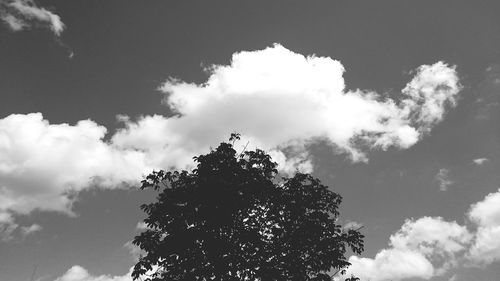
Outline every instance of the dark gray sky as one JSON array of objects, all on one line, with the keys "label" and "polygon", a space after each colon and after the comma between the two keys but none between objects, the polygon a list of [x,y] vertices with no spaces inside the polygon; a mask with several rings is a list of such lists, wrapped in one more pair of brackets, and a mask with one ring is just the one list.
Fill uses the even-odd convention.
[{"label": "dark gray sky", "polygon": [[[367,149],[368,162],[353,162],[328,141],[314,143],[306,148],[314,165],[314,174],[344,197],[341,214],[343,219],[365,224],[366,246],[364,257],[372,259],[383,249],[388,253],[417,253],[433,264],[433,273],[427,276],[400,272],[385,276],[368,260],[358,263],[377,280],[404,278],[429,278],[433,280],[493,280],[499,276],[500,245],[484,251],[477,245],[481,235],[500,233],[500,208],[493,208],[500,185],[500,123],[500,4],[495,1],[224,1],[156,1],[48,0],[36,2],[37,7],[58,15],[66,27],[59,37],[45,20],[27,19],[22,30],[15,30],[7,24],[0,26],[0,118],[7,121],[8,115],[40,112],[50,124],[66,123],[75,127],[79,120],[90,119],[108,129],[103,146],[124,124],[117,121],[117,114],[128,115],[132,121],[158,113],[165,119],[173,113],[162,101],[166,96],[158,89],[170,77],[202,86],[212,74],[204,68],[214,65],[230,66],[232,55],[242,51],[257,52],[277,43],[297,55],[327,57],[340,61],[344,68],[345,94],[363,88],[395,101],[401,100],[401,90],[419,73],[414,69],[441,61],[455,67],[462,89],[457,95],[456,107],[447,107],[443,118],[411,146]],[[47,157],[24,148],[18,157],[17,147],[3,143],[1,136],[27,138],[10,128],[30,125],[16,119],[7,125],[0,125],[0,200],[0,214],[10,214],[11,222],[0,222],[0,230],[6,231],[8,225],[18,225],[11,238],[0,241],[0,280],[28,281],[36,264],[36,280],[53,281],[77,264],[89,272],[88,279],[66,276],[62,281],[93,281],[92,276],[126,274],[135,261],[124,244],[133,238],[138,222],[143,216],[138,206],[152,196],[128,187],[135,184],[126,177],[124,185],[114,173],[110,183],[79,186],[80,180],[64,182],[59,190],[49,185],[60,185],[60,181],[44,181],[45,169],[35,169],[37,179],[19,180],[13,171],[1,168],[23,158],[28,168],[31,157]],[[397,246],[388,242],[409,218],[416,224],[424,217],[431,217],[446,227],[453,223],[470,235],[468,239],[451,234],[442,239],[461,241],[462,251],[452,251],[457,264],[438,274],[441,265],[418,246]],[[484,201],[490,210],[483,215],[497,218],[485,221],[470,216],[471,204]],[[51,201],[69,190],[75,191],[76,201],[72,207]],[[56,148],[49,153],[55,160],[46,165],[58,165],[58,150],[62,154],[70,151]],[[23,236],[21,226],[39,225],[40,230]],[[24,1],[0,0],[0,7],[14,3],[28,3]],[[266,146],[267,135],[258,133],[254,136]],[[153,138],[168,138],[160,131],[153,131]],[[188,123],[201,122],[194,113]],[[80,154],[82,162],[93,154]],[[9,12],[0,10],[3,21]],[[83,175],[102,176],[92,171]],[[484,199],[491,192],[492,203]],[[33,200],[49,200],[40,205]],[[12,189],[17,197],[8,197]],[[44,189],[37,189],[40,180]],[[210,139],[225,139],[217,135]],[[54,193],[44,197],[47,190]]]}]

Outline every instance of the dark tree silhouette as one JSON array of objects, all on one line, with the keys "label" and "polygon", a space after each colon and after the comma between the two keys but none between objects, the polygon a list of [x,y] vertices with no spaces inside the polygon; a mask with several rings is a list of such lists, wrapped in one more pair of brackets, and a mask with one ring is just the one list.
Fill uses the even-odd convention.
[{"label": "dark tree silhouette", "polygon": [[198,167],[192,171],[171,172],[155,171],[143,180],[141,189],[153,189],[159,192],[155,202],[140,207],[148,215],[144,221],[148,228],[134,239],[133,243],[141,248],[145,254],[140,257],[132,273],[134,280],[151,271],[145,279],[154,281],[165,280],[255,280],[270,281],[277,280],[316,281],[331,280],[329,273],[345,269],[349,264],[345,256],[348,249],[358,254],[363,251],[363,235],[357,230],[345,230],[337,223],[339,214],[338,207],[341,202],[341,196],[333,192],[309,174],[297,173],[292,177],[279,177],[276,164],[263,150],[236,152],[233,147],[234,141],[240,138],[238,134],[232,134],[229,143],[224,142],[208,154],[194,157]]}]

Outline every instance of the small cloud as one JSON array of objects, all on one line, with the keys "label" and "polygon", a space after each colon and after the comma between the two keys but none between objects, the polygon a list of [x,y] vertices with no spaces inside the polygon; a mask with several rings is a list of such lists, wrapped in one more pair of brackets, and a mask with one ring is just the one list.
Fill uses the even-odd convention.
[{"label": "small cloud", "polygon": [[133,281],[131,276],[133,268],[130,268],[127,274],[114,276],[110,275],[93,275],[84,268],[78,265],[75,265],[69,269],[65,274],[54,280],[57,281]]},{"label": "small cloud", "polygon": [[21,227],[20,229],[23,236],[26,236],[32,234],[41,230],[42,230],[42,227],[40,225],[36,224],[32,224],[31,226],[25,227]]},{"label": "small cloud", "polygon": [[476,165],[480,166],[484,164],[490,160],[487,158],[476,158],[478,159],[473,159],[473,163]]},{"label": "small cloud", "polygon": [[359,229],[363,227],[364,225],[355,221],[347,221],[345,225],[342,227],[346,230],[353,229]]},{"label": "small cloud", "polygon": [[140,249],[141,248],[137,246],[132,243],[132,241],[127,241],[123,246],[124,248],[128,250],[134,260],[138,260],[140,256],[145,254],[145,252]]},{"label": "small cloud", "polygon": [[12,15],[8,14],[3,16],[2,15],[2,19],[7,26],[13,31],[20,31],[26,28],[26,23]]},{"label": "small cloud", "polygon": [[17,241],[19,239],[23,239],[32,234],[41,230],[43,228],[37,224],[33,224],[29,226],[21,226],[17,224],[12,216],[6,213],[0,213],[0,241],[5,242]]},{"label": "small cloud", "polygon": [[439,184],[440,191],[447,191],[449,186],[453,184],[454,183],[450,178],[450,170],[445,168],[443,168],[439,170],[435,177],[435,179]]},{"label": "small cloud", "polygon": [[[124,248],[128,250],[134,260],[138,260],[140,256],[145,254],[145,252],[141,250],[139,246],[135,245],[134,245],[132,240],[128,240],[123,246]],[[144,230],[150,229],[145,222],[141,221],[140,222],[139,221],[134,229],[138,232],[146,231]]]},{"label": "small cloud", "polygon": [[142,222],[138,222],[136,226],[136,230],[141,231],[143,231],[149,228],[146,223]]},{"label": "small cloud", "polygon": [[37,6],[34,0],[0,0],[0,19],[11,31],[20,31],[40,26],[50,29],[55,35],[59,36],[65,28],[65,26],[58,15],[42,7]]}]

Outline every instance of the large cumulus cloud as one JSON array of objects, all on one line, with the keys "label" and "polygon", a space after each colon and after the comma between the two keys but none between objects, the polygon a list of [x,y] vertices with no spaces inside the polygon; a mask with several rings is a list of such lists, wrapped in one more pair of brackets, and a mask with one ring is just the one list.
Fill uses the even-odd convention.
[{"label": "large cumulus cloud", "polygon": [[[215,65],[206,69],[208,77],[205,83],[195,84],[169,78],[160,88],[165,94],[164,102],[177,114],[171,116],[149,115],[133,120],[123,115],[118,116],[123,127],[109,136],[105,128],[90,120],[83,120],[75,124],[52,124],[39,113],[10,115],[0,120],[0,227],[13,227],[13,215],[28,214],[34,210],[65,212],[70,215],[73,195],[90,186],[117,188],[123,183],[136,184],[144,174],[154,169],[186,168],[193,164],[192,156],[207,152],[211,145],[216,145],[235,131],[242,133],[246,138],[237,145],[245,146],[248,142],[247,150],[258,146],[268,151],[284,173],[298,169],[309,173],[314,167],[307,146],[318,140],[328,142],[336,153],[343,153],[354,161],[367,161],[369,150],[394,148],[405,149],[415,144],[431,130],[443,117],[448,109],[456,104],[457,96],[461,88],[455,68],[442,62],[418,67],[414,72],[414,76],[398,95],[391,97],[368,90],[347,90],[343,79],[344,67],[340,62],[329,57],[307,56],[295,53],[278,44],[262,50],[235,53],[229,65]],[[1,2],[11,5],[28,1]]]},{"label": "large cumulus cloud", "polygon": [[461,87],[455,68],[442,62],[418,67],[414,73],[414,77],[396,97],[390,98],[368,90],[347,90],[343,79],[344,67],[339,61],[327,57],[305,56],[292,52],[279,44],[262,50],[234,53],[230,65],[215,65],[206,69],[209,76],[206,82],[199,84],[190,83],[175,79],[169,79],[160,88],[165,94],[165,103],[178,114],[174,117],[146,116],[136,121],[126,121],[126,128],[114,135],[113,142],[125,148],[138,148],[151,155],[163,155],[162,163],[173,166],[190,161],[191,154],[199,152],[235,130],[244,134],[251,144],[265,149],[282,162],[282,167],[312,169],[307,149],[308,144],[318,139],[326,140],[336,151],[346,153],[355,161],[366,161],[369,149],[407,148],[415,144],[437,123],[442,120],[447,108],[454,106]]}]

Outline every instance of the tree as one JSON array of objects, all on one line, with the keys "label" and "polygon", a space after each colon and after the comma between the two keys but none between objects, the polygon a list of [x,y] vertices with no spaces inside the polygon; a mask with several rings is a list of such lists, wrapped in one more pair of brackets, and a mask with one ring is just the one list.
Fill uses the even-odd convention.
[{"label": "tree", "polygon": [[339,214],[338,208],[342,198],[311,175],[297,172],[293,177],[279,177],[276,164],[263,150],[236,152],[233,146],[239,135],[232,134],[229,142],[224,142],[207,154],[194,157],[196,168],[191,171],[154,171],[143,180],[141,189],[153,189],[158,192],[157,201],[140,206],[147,216],[144,221],[148,228],[133,239],[133,243],[141,248],[145,254],[140,257],[132,273],[134,280],[151,271],[146,280],[156,281],[163,280],[246,280],[279,281],[283,280],[316,281],[331,280],[329,273],[334,270],[343,271],[349,264],[345,256],[348,249],[359,255],[363,250],[363,235],[357,230],[351,229],[345,230],[337,223]]}]

